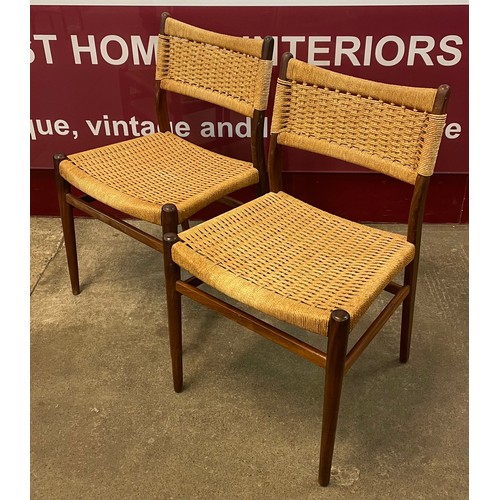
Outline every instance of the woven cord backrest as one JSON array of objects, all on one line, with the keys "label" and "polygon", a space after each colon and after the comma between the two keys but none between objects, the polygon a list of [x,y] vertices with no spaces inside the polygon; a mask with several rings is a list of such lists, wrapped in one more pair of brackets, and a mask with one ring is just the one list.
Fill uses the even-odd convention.
[{"label": "woven cord backrest", "polygon": [[262,58],[263,39],[247,39],[234,36],[220,34],[191,26],[168,17],[165,26],[165,35],[160,34],[158,38],[156,77],[162,89],[201,99],[237,112],[252,118],[254,110],[264,111],[267,107],[273,61]]},{"label": "woven cord backrest", "polygon": [[414,185],[418,174],[429,177],[433,173],[446,116],[431,113],[436,95],[437,89],[409,87],[385,84],[348,76],[310,65],[292,58],[288,64],[286,79],[278,79],[271,131],[277,135],[277,143],[333,157],[381,172]]}]

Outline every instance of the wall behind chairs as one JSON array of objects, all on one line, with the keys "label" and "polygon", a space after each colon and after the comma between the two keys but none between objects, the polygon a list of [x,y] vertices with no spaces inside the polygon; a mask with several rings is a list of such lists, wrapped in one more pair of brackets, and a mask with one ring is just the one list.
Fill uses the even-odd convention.
[{"label": "wall behind chairs", "polygon": [[[91,6],[69,1],[42,2],[31,0],[30,72],[31,84],[30,119],[31,157],[31,215],[58,215],[51,156],[57,152],[71,153],[135,137],[155,131],[154,71],[160,15],[166,9],[179,20],[213,31],[248,37],[274,36],[275,40],[274,74],[266,132],[270,126],[272,100],[280,55],[286,51],[309,63],[355,76],[404,85],[434,87],[447,82],[452,88],[447,124],[427,203],[426,222],[468,223],[468,66],[468,35],[469,9],[467,2],[399,1],[389,5],[374,0],[361,3],[353,1],[293,2],[233,2],[146,2],[95,1]],[[292,154],[285,153],[284,187],[288,192],[327,210],[360,220],[378,222],[405,222],[411,189],[400,182],[360,168],[304,152]],[[243,159],[250,159],[248,141],[249,128],[244,118],[217,107],[181,97],[171,107],[172,126],[176,133],[194,142]],[[201,213],[201,217],[215,214],[220,209],[216,206]],[[242,200],[254,194],[248,189],[238,194]]]}]

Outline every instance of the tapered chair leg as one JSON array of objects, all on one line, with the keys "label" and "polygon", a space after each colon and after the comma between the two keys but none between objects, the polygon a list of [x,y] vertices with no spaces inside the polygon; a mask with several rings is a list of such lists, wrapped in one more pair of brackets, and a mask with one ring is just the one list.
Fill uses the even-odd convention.
[{"label": "tapered chair leg", "polygon": [[329,325],[327,354],[325,372],[325,379],[323,413],[323,417],[321,441],[319,471],[318,481],[321,486],[327,486],[330,481],[331,467],[339,409],[345,362],[350,326],[350,316],[346,311],[339,309],[332,312]]},{"label": "tapered chair leg", "polygon": [[180,268],[172,259],[172,245],[178,241],[177,229],[178,221],[177,208],[172,204],[166,204],[162,210],[163,246],[164,270],[165,274],[168,320],[169,338],[172,367],[174,390],[178,393],[182,391],[183,385],[182,342],[181,294],[176,291],[176,283],[180,278]]},{"label": "tapered chair leg", "polygon": [[410,292],[403,302],[402,307],[401,340],[400,338],[400,362],[405,363],[408,361],[410,352],[411,338],[416,291],[417,263],[413,262],[405,269],[404,284],[410,285]]},{"label": "tapered chair leg", "polygon": [[61,219],[67,259],[71,285],[73,294],[77,296],[80,292],[79,277],[74,220],[73,207],[67,203],[66,196],[70,191],[70,184],[60,175],[59,168],[59,164],[67,157],[63,154],[56,154],[53,159],[58,199]]}]

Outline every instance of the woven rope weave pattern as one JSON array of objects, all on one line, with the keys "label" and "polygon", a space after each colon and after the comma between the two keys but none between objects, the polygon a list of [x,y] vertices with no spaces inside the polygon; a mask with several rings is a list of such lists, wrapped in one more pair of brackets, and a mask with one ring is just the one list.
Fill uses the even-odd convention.
[{"label": "woven rope weave pattern", "polygon": [[178,207],[180,221],[184,220],[213,201],[236,190],[258,182],[258,172],[251,163],[233,159],[204,149],[167,132],[157,133],[68,156],[69,161],[60,162],[61,175],[77,188],[116,209],[138,218],[157,224],[161,224],[161,207],[166,203],[173,203]]},{"label": "woven rope weave pattern", "polygon": [[278,80],[271,132],[278,134],[278,142],[284,145],[299,148],[334,157],[385,173],[414,185],[417,174],[428,176],[432,176],[445,122],[445,115],[436,115],[360,95],[302,82]]},{"label": "woven rope weave pattern", "polygon": [[163,89],[184,94],[226,107],[246,116],[252,117],[254,110],[263,110],[267,108],[272,66],[272,61],[264,60],[248,54],[238,52],[218,46],[169,35],[158,35],[158,51],[156,79],[160,81]]},{"label": "woven rope weave pattern", "polygon": [[354,223],[319,210],[284,193],[268,194],[180,234],[181,241],[173,246],[173,258],[179,265],[211,286],[239,301],[277,318],[319,334],[326,335],[331,310],[341,308],[350,312],[353,327],[375,298],[403,267],[411,261],[414,255],[414,246],[406,241],[406,237]]}]

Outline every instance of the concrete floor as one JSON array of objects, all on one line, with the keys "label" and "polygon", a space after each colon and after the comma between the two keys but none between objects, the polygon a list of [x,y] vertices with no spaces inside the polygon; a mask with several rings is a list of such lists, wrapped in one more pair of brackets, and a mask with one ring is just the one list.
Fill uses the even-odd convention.
[{"label": "concrete floor", "polygon": [[[330,487],[323,488],[316,484],[322,404],[323,370],[183,297],[185,391],[179,395],[172,390],[161,255],[97,221],[77,219],[81,289],[79,297],[71,294],[59,219],[31,218],[31,499],[298,499],[468,499],[468,226],[425,225],[412,351],[408,365],[398,363],[398,316],[390,320],[345,378]],[[325,340],[312,335],[317,346]],[[298,334],[311,340],[311,334]]]}]

